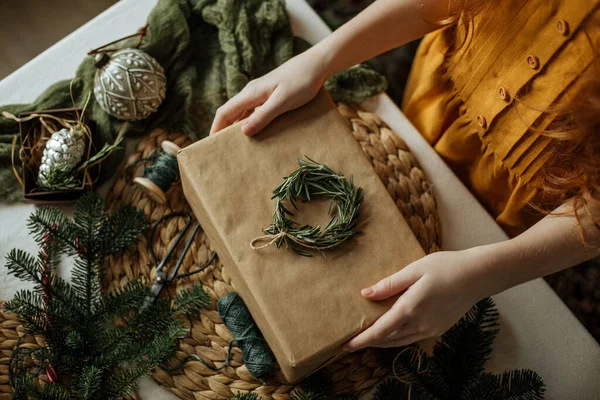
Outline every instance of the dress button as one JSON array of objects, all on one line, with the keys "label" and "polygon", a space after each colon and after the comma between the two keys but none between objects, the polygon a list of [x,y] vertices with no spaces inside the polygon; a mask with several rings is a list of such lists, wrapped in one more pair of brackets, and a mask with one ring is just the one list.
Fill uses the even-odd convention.
[{"label": "dress button", "polygon": [[500,87],[499,90],[499,95],[500,99],[505,100],[503,101],[509,102],[511,101],[511,97],[509,93],[504,87]]},{"label": "dress button", "polygon": [[540,64],[538,57],[537,57],[533,55],[529,55],[527,58],[527,60],[528,66],[532,69],[536,70],[539,68]]},{"label": "dress button", "polygon": [[477,121],[479,125],[480,126],[485,129],[487,126],[487,121],[485,117],[481,115],[478,115],[477,117]]},{"label": "dress button", "polygon": [[556,24],[556,28],[559,33],[564,36],[568,36],[570,31],[569,28],[569,24],[563,19],[559,19]]}]

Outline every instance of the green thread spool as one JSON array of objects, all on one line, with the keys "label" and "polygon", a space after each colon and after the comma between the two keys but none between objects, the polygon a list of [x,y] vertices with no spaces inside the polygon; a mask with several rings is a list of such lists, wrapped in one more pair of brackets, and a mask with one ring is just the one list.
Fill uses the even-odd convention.
[{"label": "green thread spool", "polygon": [[179,179],[179,171],[176,157],[177,153],[181,148],[174,143],[166,140],[161,143],[161,147],[163,151],[152,157],[153,163],[144,168],[143,176],[134,178],[133,182],[147,195],[156,202],[163,204],[167,201],[165,193],[171,185]]},{"label": "green thread spool", "polygon": [[233,340],[237,342],[238,347],[242,350],[244,362],[252,375],[259,379],[263,379],[274,372],[276,364],[275,359],[269,347],[255,323],[247,307],[239,295],[234,291],[218,299],[218,311],[221,318],[233,336]]}]

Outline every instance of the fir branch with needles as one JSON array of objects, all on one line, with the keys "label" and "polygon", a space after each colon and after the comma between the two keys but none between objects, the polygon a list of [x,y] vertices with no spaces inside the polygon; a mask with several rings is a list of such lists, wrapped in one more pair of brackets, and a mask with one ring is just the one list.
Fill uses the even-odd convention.
[{"label": "fir branch with needles", "polygon": [[[68,218],[58,209],[51,207],[39,207],[29,219],[28,227],[41,249],[37,258],[17,248],[8,253],[6,265],[10,274],[34,284],[33,290],[20,291],[4,305],[5,309],[18,315],[28,335],[41,335],[47,346],[31,349],[18,343],[9,360],[9,379],[14,391],[13,399],[76,399],[80,400],[133,398],[138,378],[148,373],[155,367],[166,363],[174,354],[177,341],[189,332],[181,317],[187,314],[193,314],[210,305],[212,300],[200,285],[196,285],[181,291],[174,300],[162,297],[146,306],[146,300],[153,296],[148,282],[141,280],[131,281],[110,293],[104,292],[101,284],[104,264],[108,256],[117,254],[136,244],[148,224],[143,212],[128,206],[111,213],[106,210],[104,202],[93,192],[80,197],[73,218]],[[74,262],[71,282],[64,281],[54,272],[61,255],[73,256]],[[41,385],[36,378],[49,366],[56,372],[59,380]]]},{"label": "fir branch with needles", "polygon": [[485,298],[479,302],[438,340],[431,355],[427,353],[416,344],[397,349],[390,353],[394,376],[380,385],[373,395],[374,400],[428,399],[448,400],[453,399],[476,400],[541,400],[545,398],[545,386],[541,377],[532,370],[514,370],[498,374],[485,373],[485,364],[491,355],[495,338],[498,333],[498,324],[499,314],[491,298]]},{"label": "fir branch with needles", "polygon": [[[323,251],[338,245],[360,232],[354,230],[359,216],[359,209],[362,202],[362,189],[355,187],[352,175],[348,181],[342,174],[336,173],[326,165],[318,163],[307,157],[304,159],[298,159],[299,168],[288,176],[284,180],[273,192],[272,199],[277,200],[272,224],[263,230],[268,236],[259,239],[273,239],[273,244],[278,248],[284,245],[302,256],[311,256],[310,250],[317,250],[324,255]],[[291,218],[294,214],[283,204],[288,201],[295,209],[298,198],[308,201],[319,196],[330,197],[329,213],[333,215],[326,227],[306,225],[301,226]]]},{"label": "fir branch with needles", "polygon": [[[372,396],[373,400],[452,400],[456,399],[469,400],[543,400],[545,395],[545,386],[541,377],[533,371],[527,369],[507,371],[501,374],[492,374],[484,370],[485,363],[490,358],[494,340],[498,332],[498,323],[499,315],[492,300],[487,297],[478,303],[446,333],[438,340],[431,355],[426,352],[416,344],[395,349],[386,349],[382,351],[383,361],[386,365],[392,366],[393,374],[381,382],[374,391]],[[290,395],[290,400],[357,400],[351,395],[335,394],[333,385],[328,376],[320,371],[302,381],[300,389],[294,390]],[[261,400],[255,393],[237,394],[232,400]]]}]

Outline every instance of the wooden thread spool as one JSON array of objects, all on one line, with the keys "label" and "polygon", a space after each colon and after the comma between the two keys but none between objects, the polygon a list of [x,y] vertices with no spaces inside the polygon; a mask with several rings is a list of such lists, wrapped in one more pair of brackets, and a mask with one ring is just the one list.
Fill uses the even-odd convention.
[{"label": "wooden thread spool", "polygon": [[[167,181],[162,183],[162,187],[150,178],[156,174],[161,172],[154,170],[155,165],[151,165],[144,168],[144,176],[138,176],[133,179],[134,184],[149,197],[156,202],[160,204],[165,204],[167,200],[165,192],[170,185],[176,181],[176,179]],[[161,143],[161,146],[163,152],[171,156],[176,157],[177,153],[181,148],[174,143],[166,140]],[[161,157],[160,153],[157,157]],[[176,158],[174,161],[176,166]]]}]

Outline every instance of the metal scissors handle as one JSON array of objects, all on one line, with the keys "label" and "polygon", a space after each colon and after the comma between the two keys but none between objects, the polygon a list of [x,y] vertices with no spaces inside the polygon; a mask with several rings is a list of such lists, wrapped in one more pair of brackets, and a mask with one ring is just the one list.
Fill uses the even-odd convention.
[{"label": "metal scissors handle", "polygon": [[[208,261],[201,267],[193,271],[180,274],[178,272],[185,257],[194,239],[196,234],[200,228],[200,224],[196,222],[185,244],[184,248],[177,261],[170,276],[164,270],[167,263],[177,247],[186,234],[192,224],[192,218],[189,213],[181,211],[176,211],[162,217],[154,223],[149,232],[147,240],[148,251],[152,262],[156,269],[156,277],[151,289],[152,297],[146,300],[151,303],[157,298],[164,287],[172,282],[176,279],[186,277],[200,272],[209,267],[213,262],[217,255],[214,251]],[[165,221],[175,217],[185,217],[186,223],[182,231],[180,232],[175,241],[169,248],[163,259],[158,264],[152,245],[155,233],[159,225]]]}]

